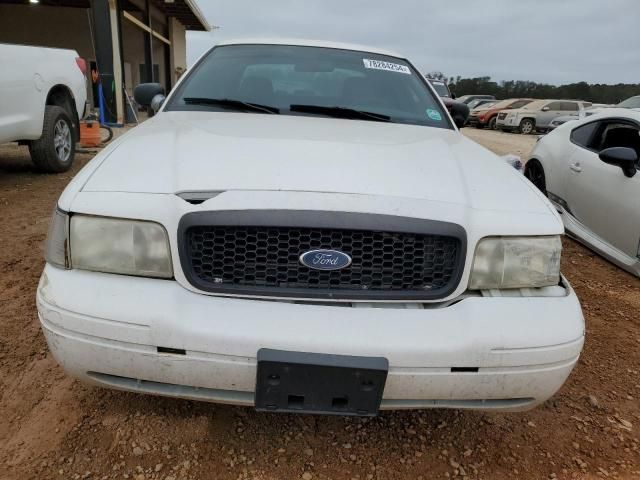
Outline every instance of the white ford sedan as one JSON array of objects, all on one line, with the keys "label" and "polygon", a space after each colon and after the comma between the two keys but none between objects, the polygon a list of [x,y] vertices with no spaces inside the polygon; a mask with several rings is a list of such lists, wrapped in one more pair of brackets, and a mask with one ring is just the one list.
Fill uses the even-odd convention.
[{"label": "white ford sedan", "polygon": [[600,114],[564,124],[546,136],[538,143],[526,165],[525,174],[555,205],[560,213],[569,234],[630,273],[640,276],[640,178],[638,174],[640,153],[640,112],[623,108],[603,109]]},{"label": "white ford sedan", "polygon": [[354,46],[307,42],[247,41],[219,44],[200,59],[165,100],[154,85],[141,85],[136,93],[141,102],[161,105],[157,115],[104,149],[72,181],[59,200],[49,231],[45,268],[37,293],[38,311],[50,349],[68,374],[96,385],[130,391],[252,406],[263,411],[374,415],[381,409],[444,407],[523,411],[544,401],[560,388],[578,359],[584,341],[584,321],[576,295],[560,273],[562,222],[550,202],[507,163],[461,135],[434,91],[410,62],[396,54]]}]

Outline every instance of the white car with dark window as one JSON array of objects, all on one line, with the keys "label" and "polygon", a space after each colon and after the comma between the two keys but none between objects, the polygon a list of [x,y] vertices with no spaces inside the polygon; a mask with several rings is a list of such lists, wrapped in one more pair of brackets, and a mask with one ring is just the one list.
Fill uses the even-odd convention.
[{"label": "white car with dark window", "polygon": [[640,151],[640,112],[629,109],[614,108],[581,120],[565,123],[539,141],[526,165],[525,174],[555,205],[560,213],[568,233],[625,270],[640,276],[640,175],[638,175]]},{"label": "white car with dark window", "polygon": [[561,387],[577,361],[584,342],[584,322],[577,296],[560,273],[562,222],[552,205],[533,185],[501,159],[460,134],[432,88],[408,60],[397,54],[358,46],[312,42],[253,40],[220,44],[202,56],[165,100],[158,85],[144,84],[135,89],[139,104],[160,106],[156,115],[109,145],[75,177],[60,198],[52,220],[37,301],[42,327],[53,355],[70,375],[99,386],[146,393],[252,406],[258,410],[363,415],[374,415],[381,409],[444,407],[524,411],[546,400]]}]

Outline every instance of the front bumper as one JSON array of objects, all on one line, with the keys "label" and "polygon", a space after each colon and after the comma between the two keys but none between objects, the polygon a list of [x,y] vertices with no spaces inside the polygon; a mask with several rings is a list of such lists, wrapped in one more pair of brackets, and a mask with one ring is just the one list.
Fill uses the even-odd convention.
[{"label": "front bumper", "polygon": [[470,116],[468,120],[468,124],[471,126],[485,126],[486,124],[486,122],[482,121],[479,117],[475,116]]},{"label": "front bumper", "polygon": [[498,129],[509,130],[513,130],[519,127],[518,117],[507,117],[503,119],[501,119],[497,118],[496,122],[496,126]]},{"label": "front bumper", "polygon": [[70,375],[90,383],[125,390],[243,405],[253,405],[256,369],[256,354],[260,348],[335,354],[387,357],[390,367],[382,403],[382,409],[444,407],[513,410],[528,409],[546,400],[560,388],[578,359],[584,340],[584,322],[576,295],[567,284],[564,296],[546,297],[470,297],[448,306],[415,307],[408,304],[340,306],[224,298],[193,293],[176,282],[61,269],[46,265],[36,298],[44,335],[55,358]]}]

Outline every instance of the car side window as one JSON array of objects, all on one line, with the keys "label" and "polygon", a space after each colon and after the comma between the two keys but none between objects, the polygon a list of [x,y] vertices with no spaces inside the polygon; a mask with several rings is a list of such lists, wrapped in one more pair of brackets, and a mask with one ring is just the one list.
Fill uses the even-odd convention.
[{"label": "car side window", "polygon": [[572,130],[570,138],[573,143],[583,148],[590,149],[592,148],[590,146],[595,133],[599,126],[599,122],[592,122],[580,126]]},{"label": "car side window", "polygon": [[616,147],[625,147],[634,149],[640,158],[640,127],[634,123],[618,120],[602,120],[585,124],[575,128],[571,133],[571,141],[575,144],[581,147],[592,151],[598,153],[607,148]]},{"label": "car side window", "polygon": [[606,122],[602,121],[600,127],[597,131],[592,141],[593,149],[598,152],[608,148],[617,147],[623,147],[630,148],[636,151],[636,153],[640,158],[640,128],[636,125],[629,123],[617,121]]},{"label": "car side window", "polygon": [[549,110],[554,111],[558,111],[562,110],[562,103],[564,102],[552,102],[546,105],[546,108],[547,106]]},{"label": "car side window", "polygon": [[577,103],[575,102],[562,102],[561,106],[561,110],[568,111],[578,111],[579,107]]}]

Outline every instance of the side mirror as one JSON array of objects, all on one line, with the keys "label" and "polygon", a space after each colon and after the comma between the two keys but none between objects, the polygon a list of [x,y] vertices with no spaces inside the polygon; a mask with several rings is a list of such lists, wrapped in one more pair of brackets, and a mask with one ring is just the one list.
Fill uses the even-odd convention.
[{"label": "side mirror", "polygon": [[541,111],[546,112],[550,110],[550,107],[546,106],[542,108]]},{"label": "side mirror", "polygon": [[470,110],[468,106],[460,102],[451,102],[453,103],[449,106],[449,110],[456,126],[460,128],[464,127],[470,114]]},{"label": "side mirror", "polygon": [[602,150],[599,154],[599,158],[604,162],[608,164],[620,167],[625,175],[630,178],[636,175],[636,164],[638,161],[638,155],[634,149],[626,147],[613,147]]},{"label": "side mirror", "polygon": [[451,92],[451,99],[455,100],[456,98],[456,97],[455,93]]},{"label": "side mirror", "polygon": [[134,89],[134,98],[137,103],[143,106],[147,107],[151,107],[152,102],[157,95],[165,95],[164,89],[161,84],[157,83],[143,83],[138,85]]},{"label": "side mirror", "polygon": [[162,106],[166,98],[165,95],[161,94],[157,94],[152,98],[150,106],[151,110],[152,110],[154,115],[157,113]]}]

